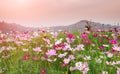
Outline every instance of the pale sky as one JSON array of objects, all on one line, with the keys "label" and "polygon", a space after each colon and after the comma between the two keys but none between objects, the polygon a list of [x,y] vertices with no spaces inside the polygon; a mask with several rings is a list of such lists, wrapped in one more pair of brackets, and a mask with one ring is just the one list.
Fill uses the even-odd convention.
[{"label": "pale sky", "polygon": [[70,25],[77,22],[81,20],[91,20],[97,22],[105,23],[109,24],[113,24],[113,25],[119,22],[120,22],[120,0],[0,0],[0,20],[4,20],[11,23],[15,23],[20,24],[26,26],[30,26],[34,27],[41,26],[47,26],[54,25],[52,26],[63,25]]}]

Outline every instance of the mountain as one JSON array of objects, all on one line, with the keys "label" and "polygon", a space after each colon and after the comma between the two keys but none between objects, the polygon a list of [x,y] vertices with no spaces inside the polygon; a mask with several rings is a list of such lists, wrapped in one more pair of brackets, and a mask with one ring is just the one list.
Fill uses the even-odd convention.
[{"label": "mountain", "polygon": [[3,21],[1,22],[0,23],[0,29],[2,32],[15,31],[22,31],[22,28],[24,30],[26,28],[22,26],[14,23],[7,23]]},{"label": "mountain", "polygon": [[4,32],[17,31],[23,32],[26,31],[30,31],[38,29],[37,30],[39,29],[37,28],[25,27],[15,23],[9,23],[2,21],[0,23],[0,31]]},{"label": "mountain", "polygon": [[86,20],[82,20],[74,24],[67,26],[59,26],[51,27],[49,28],[53,31],[63,30],[64,31],[72,31],[76,30],[83,31],[85,30],[85,26],[88,25],[89,25],[93,28],[95,29],[95,28],[103,30],[110,29],[111,27],[114,28],[120,28],[120,26],[118,25],[113,25],[115,26],[108,24],[103,24],[99,23]]},{"label": "mountain", "polygon": [[[51,27],[47,28],[49,27],[44,27],[44,29],[52,31],[60,31],[58,30],[67,31],[72,31],[76,30],[83,31],[85,30],[85,26],[88,25],[89,25],[94,28],[97,27],[98,30],[98,28],[104,30],[108,29],[112,27],[113,28],[120,28],[120,26],[119,25],[115,25],[113,26],[109,24],[104,24],[93,22],[86,20],[82,20],[78,22],[77,23],[66,26],[57,26]],[[41,29],[40,28],[39,26],[39,28],[25,27],[22,26],[18,24],[12,23],[7,23],[3,21],[1,22],[0,23],[0,31],[4,32],[15,31],[22,31],[20,32],[27,31],[33,31]]]}]

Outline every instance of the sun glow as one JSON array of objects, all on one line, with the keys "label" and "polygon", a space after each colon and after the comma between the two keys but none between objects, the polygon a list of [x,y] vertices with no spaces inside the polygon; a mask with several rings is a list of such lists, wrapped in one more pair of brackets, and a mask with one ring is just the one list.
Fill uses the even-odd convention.
[{"label": "sun glow", "polygon": [[18,6],[23,7],[27,7],[25,6],[31,5],[31,1],[33,0],[15,0],[15,2],[17,5]]},{"label": "sun glow", "polygon": [[26,0],[15,0],[19,3],[25,3]]},{"label": "sun glow", "polygon": [[19,4],[23,4],[22,5],[27,3],[29,1],[27,0],[17,0],[15,1]]}]

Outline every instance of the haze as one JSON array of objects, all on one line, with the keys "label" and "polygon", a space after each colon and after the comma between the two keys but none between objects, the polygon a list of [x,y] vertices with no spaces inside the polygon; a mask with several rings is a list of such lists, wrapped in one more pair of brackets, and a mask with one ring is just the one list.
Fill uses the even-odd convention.
[{"label": "haze", "polygon": [[42,26],[50,26],[65,25],[69,25],[77,22],[81,20],[91,20],[97,22],[112,24],[114,25],[115,24],[119,22],[120,22],[120,0],[0,0],[0,20],[3,20],[8,22],[22,24],[20,25],[27,26],[35,27]]}]

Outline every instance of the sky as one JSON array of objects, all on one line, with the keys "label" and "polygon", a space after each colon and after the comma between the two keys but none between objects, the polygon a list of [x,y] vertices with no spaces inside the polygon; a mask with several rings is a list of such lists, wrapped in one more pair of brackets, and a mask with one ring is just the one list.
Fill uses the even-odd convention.
[{"label": "sky", "polygon": [[51,26],[66,25],[70,25],[75,23],[81,20],[90,20],[95,22],[99,22],[107,24],[111,24],[116,25],[114,24],[120,23],[120,0],[0,0],[0,21],[4,20],[5,21],[12,23],[15,23],[20,24],[24,26],[36,27],[41,26]]}]

